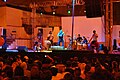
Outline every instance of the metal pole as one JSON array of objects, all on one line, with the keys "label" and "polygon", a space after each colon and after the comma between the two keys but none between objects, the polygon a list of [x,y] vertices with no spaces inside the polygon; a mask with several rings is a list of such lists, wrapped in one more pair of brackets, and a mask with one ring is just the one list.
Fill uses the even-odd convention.
[{"label": "metal pole", "polygon": [[74,8],[75,0],[72,0],[72,46],[73,44],[73,40],[74,28]]},{"label": "metal pole", "polygon": [[31,3],[32,13],[32,20],[33,18],[32,25],[32,31],[31,40],[32,38],[31,42],[32,40],[31,47],[33,50],[34,40],[34,35],[35,37],[34,33],[34,29],[36,26],[36,18],[35,20],[36,16],[36,12],[37,6],[34,2],[32,5]]}]

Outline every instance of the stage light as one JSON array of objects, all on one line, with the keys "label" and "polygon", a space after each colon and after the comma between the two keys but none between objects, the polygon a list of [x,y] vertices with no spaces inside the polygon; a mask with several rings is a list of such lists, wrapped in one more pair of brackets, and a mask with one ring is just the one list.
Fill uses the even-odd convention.
[{"label": "stage light", "polygon": [[72,13],[70,12],[72,11],[68,10],[68,14]]},{"label": "stage light", "polygon": [[57,6],[51,6],[52,14],[55,15],[56,13]]},{"label": "stage light", "polygon": [[42,13],[41,11],[40,15],[44,14]]},{"label": "stage light", "polygon": [[67,13],[70,14],[71,14],[71,5],[67,4]]},{"label": "stage light", "polygon": [[53,16],[55,13],[55,11],[53,11]]},{"label": "stage light", "polygon": [[42,15],[45,11],[43,7],[39,7],[40,15]]},{"label": "stage light", "polygon": [[2,0],[3,2],[7,2],[7,0]]}]

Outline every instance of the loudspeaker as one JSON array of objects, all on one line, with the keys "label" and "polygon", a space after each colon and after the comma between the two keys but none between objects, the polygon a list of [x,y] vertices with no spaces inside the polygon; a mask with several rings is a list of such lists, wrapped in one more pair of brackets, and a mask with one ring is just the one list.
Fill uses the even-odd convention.
[{"label": "loudspeaker", "polygon": [[98,0],[86,0],[85,5],[86,3],[86,14],[87,18],[101,17],[102,15],[102,9],[101,11],[100,1]]},{"label": "loudspeaker", "polygon": [[120,2],[113,2],[113,25],[120,25],[120,9],[119,11],[120,6]]},{"label": "loudspeaker", "polygon": [[17,50],[19,51],[17,52],[28,52],[28,48],[25,46],[18,46]]},{"label": "loudspeaker", "polygon": [[117,42],[115,38],[113,41],[113,50],[117,50]]}]

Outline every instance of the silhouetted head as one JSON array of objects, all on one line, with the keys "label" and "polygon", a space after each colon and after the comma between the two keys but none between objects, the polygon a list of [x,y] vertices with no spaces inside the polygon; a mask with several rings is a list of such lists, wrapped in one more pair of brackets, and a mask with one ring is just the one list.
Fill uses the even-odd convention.
[{"label": "silhouetted head", "polygon": [[93,33],[96,33],[96,30],[93,30]]}]

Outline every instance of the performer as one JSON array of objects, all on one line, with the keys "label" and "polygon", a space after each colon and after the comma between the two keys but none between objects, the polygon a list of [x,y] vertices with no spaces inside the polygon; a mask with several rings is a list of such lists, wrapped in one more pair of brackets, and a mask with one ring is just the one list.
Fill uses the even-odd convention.
[{"label": "performer", "polygon": [[45,40],[45,45],[47,50],[50,50],[48,49],[52,46],[50,45],[53,45],[53,37],[54,39],[52,32],[53,31],[50,31],[47,37],[47,40]]},{"label": "performer", "polygon": [[38,42],[42,44],[42,34],[41,30],[38,30],[37,36],[38,40]]},{"label": "performer", "polygon": [[62,42],[62,46],[64,47],[64,37],[63,39],[64,35],[64,32],[61,30],[63,29],[61,29],[58,34],[59,35],[57,35],[59,39],[58,40],[58,44],[60,47],[60,42]]},{"label": "performer", "polygon": [[88,41],[85,36],[83,36],[82,45],[83,45],[83,49],[86,49],[87,51],[88,47]]},{"label": "performer", "polygon": [[98,34],[97,35],[96,30],[93,30],[93,34],[90,40],[88,41],[91,42],[91,40],[97,42]]},{"label": "performer", "polygon": [[43,45],[43,40],[42,42],[43,38],[43,35],[40,29],[38,29],[37,37],[38,47],[39,45],[41,50],[43,48],[42,43]]},{"label": "performer", "polygon": [[[96,30],[93,30],[93,34],[90,40],[88,41],[91,42],[90,46],[91,46],[92,49],[96,49],[98,52],[99,45],[97,41],[98,37],[98,33],[97,35]],[[92,42],[91,41],[92,39]]]},{"label": "performer", "polygon": [[82,44],[88,44],[88,41],[84,35],[83,38]]},{"label": "performer", "polygon": [[42,47],[41,44],[42,43],[35,42],[34,47],[34,52],[40,52]]},{"label": "performer", "polygon": [[51,45],[53,45],[53,41],[54,37],[52,33],[52,31],[50,31],[47,37],[47,41],[48,39],[51,43]]},{"label": "performer", "polygon": [[80,34],[78,34],[77,40],[78,41],[76,42],[80,44],[82,40],[82,36],[81,38]]},{"label": "performer", "polygon": [[77,38],[76,42],[77,40],[77,50],[81,50],[83,46],[81,42],[82,42],[82,36],[81,38],[80,34],[78,34]]}]

